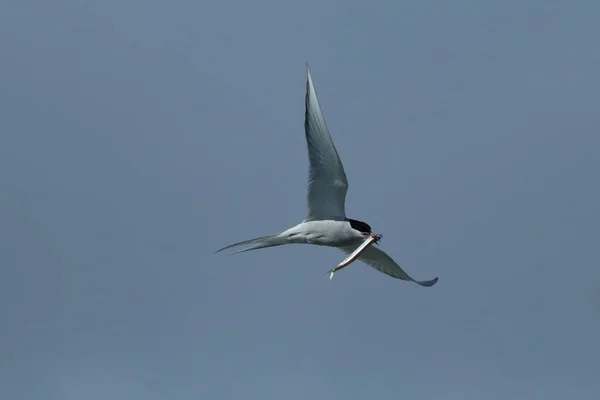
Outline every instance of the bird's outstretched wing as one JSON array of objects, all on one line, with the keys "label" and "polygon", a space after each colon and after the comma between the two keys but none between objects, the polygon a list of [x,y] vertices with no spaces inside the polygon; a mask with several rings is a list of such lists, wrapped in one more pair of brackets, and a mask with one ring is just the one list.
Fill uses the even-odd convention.
[{"label": "bird's outstretched wing", "polygon": [[[371,246],[363,251],[357,259],[377,270],[395,278],[407,281],[412,281],[422,286],[429,287],[434,285],[438,281],[437,277],[431,280],[423,281],[418,281],[409,276],[392,258],[383,251],[373,246]],[[346,253],[351,254],[356,248],[356,246],[349,246],[347,247],[342,247],[341,250]]]},{"label": "bird's outstretched wing", "polygon": [[308,64],[307,65],[307,76],[305,106],[305,134],[307,143],[309,162],[308,193],[307,192],[308,214],[305,221],[328,219],[345,220],[345,199],[348,187],[345,171],[330,134],[318,101]]}]

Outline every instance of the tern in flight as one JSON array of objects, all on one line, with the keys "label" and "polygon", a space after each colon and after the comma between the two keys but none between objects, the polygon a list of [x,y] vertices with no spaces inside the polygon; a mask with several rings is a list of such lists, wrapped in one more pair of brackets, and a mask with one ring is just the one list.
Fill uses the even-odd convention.
[{"label": "tern in flight", "polygon": [[[334,247],[350,255],[367,240],[377,242],[382,235],[375,235],[367,223],[346,217],[345,208],[345,199],[348,188],[347,178],[341,161],[328,129],[318,101],[308,64],[305,101],[305,131],[309,160],[308,192],[307,197],[308,212],[306,218],[299,224],[281,233],[238,242],[217,250],[217,253],[238,246],[247,246],[230,254],[293,243],[307,244]],[[358,260],[392,277],[406,281],[411,281],[426,287],[432,286],[438,281],[438,277],[425,281],[418,281],[409,276],[394,260],[383,251],[373,246],[366,246],[358,258]]]}]

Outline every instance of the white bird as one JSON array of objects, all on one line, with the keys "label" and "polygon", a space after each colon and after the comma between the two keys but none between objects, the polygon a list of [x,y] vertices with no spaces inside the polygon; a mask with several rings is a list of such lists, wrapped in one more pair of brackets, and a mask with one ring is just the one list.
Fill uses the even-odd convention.
[{"label": "white bird", "polygon": [[[256,238],[235,243],[220,249],[216,253],[241,245],[248,246],[229,254],[234,254],[257,249],[296,243],[335,247],[349,255],[368,238],[375,236],[367,223],[346,217],[345,208],[345,201],[348,185],[346,175],[341,161],[331,137],[318,101],[308,64],[305,103],[305,131],[309,160],[309,171],[307,201],[308,205],[308,215],[301,223],[281,233]],[[359,256],[358,260],[392,277],[407,281],[411,281],[426,287],[432,286],[438,281],[438,277],[427,281],[417,281],[412,278],[390,257],[384,251],[369,245]]]}]

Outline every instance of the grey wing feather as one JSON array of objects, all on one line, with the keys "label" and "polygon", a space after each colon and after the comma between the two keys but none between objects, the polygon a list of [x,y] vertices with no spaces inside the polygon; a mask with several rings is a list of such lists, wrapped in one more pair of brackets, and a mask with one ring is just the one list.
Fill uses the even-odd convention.
[{"label": "grey wing feather", "polygon": [[319,104],[309,68],[307,63],[307,78],[305,104],[305,130],[309,159],[309,172],[307,200],[308,204],[308,215],[305,221],[324,219],[345,219],[345,199],[348,187],[345,171],[332,139]]},{"label": "grey wing feather", "polygon": [[[434,285],[438,281],[437,277],[431,280],[423,281],[418,281],[409,276],[392,258],[383,251],[373,246],[369,246],[357,259],[377,270],[397,279],[414,282],[422,286],[429,287]],[[346,253],[351,253],[355,250],[356,246],[352,247],[343,247],[342,251]]]}]

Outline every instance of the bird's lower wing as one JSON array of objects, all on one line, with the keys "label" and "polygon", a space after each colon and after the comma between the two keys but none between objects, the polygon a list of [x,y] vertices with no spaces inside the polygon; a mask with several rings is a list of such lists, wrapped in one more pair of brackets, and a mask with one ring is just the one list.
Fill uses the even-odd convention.
[{"label": "bird's lower wing", "polygon": [[[434,285],[438,281],[438,277],[431,280],[421,281],[416,280],[411,277],[388,255],[383,251],[373,246],[370,246],[362,252],[357,259],[377,270],[395,278],[407,281],[411,281],[425,287],[429,287]],[[342,251],[349,254],[356,250],[355,246],[350,247],[343,247]]]}]

